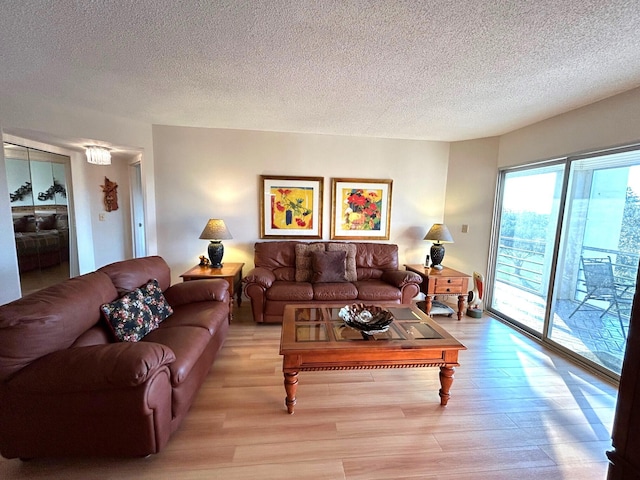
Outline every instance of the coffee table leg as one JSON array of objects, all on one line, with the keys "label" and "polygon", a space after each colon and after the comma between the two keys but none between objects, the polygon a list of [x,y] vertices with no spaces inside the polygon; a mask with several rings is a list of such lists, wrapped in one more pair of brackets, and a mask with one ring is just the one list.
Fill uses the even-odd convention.
[{"label": "coffee table leg", "polygon": [[296,403],[296,395],[298,380],[298,372],[284,372],[284,384],[286,392],[286,397],[285,401],[289,415],[294,413],[294,407]]},{"label": "coffee table leg", "polygon": [[450,396],[450,389],[453,382],[455,369],[452,367],[442,366],[440,368],[440,372],[439,376],[441,385],[441,390],[440,388],[439,393],[441,400],[441,405],[446,406],[449,400]]}]

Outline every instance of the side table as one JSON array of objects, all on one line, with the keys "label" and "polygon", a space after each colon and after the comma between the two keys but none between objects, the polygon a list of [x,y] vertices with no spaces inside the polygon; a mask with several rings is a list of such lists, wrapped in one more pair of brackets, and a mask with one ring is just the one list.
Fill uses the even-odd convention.
[{"label": "side table", "polygon": [[416,264],[404,264],[406,270],[416,273],[422,277],[423,281],[421,285],[421,291],[426,295],[426,309],[425,313],[429,316],[432,305],[432,298],[436,295],[458,295],[458,309],[457,314],[458,320],[461,320],[465,299],[468,294],[468,283],[471,276],[447,267],[440,270],[435,269]]},{"label": "side table", "polygon": [[224,263],[222,268],[212,268],[208,266],[203,266],[197,265],[179,276],[185,281],[203,279],[220,278],[226,280],[228,284],[228,288],[230,299],[230,305],[229,322],[233,317],[233,300],[235,294],[238,307],[241,307],[242,283],[242,269],[245,263]]}]

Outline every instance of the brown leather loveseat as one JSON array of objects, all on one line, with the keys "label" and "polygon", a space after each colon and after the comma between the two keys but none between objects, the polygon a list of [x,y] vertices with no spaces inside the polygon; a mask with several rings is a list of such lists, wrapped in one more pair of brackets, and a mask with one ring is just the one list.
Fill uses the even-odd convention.
[{"label": "brown leather loveseat", "polygon": [[[225,280],[201,280],[170,285],[170,269],[162,258],[155,256],[114,263],[91,273],[64,281],[0,307],[0,453],[6,458],[25,458],[80,455],[85,456],[144,456],[160,451],[185,417],[225,338],[228,329],[229,301]],[[173,312],[138,341],[117,341],[100,309],[102,305],[126,302],[142,291],[138,288],[155,278],[164,296],[164,312]],[[158,306],[146,297],[135,305],[146,311]]]},{"label": "brown leather loveseat", "polygon": [[255,243],[254,267],[244,278],[244,291],[251,301],[254,322],[282,322],[285,305],[300,303],[367,303],[386,302],[407,304],[420,293],[421,277],[415,273],[399,270],[397,245],[391,244],[356,242],[315,242],[275,241]]}]

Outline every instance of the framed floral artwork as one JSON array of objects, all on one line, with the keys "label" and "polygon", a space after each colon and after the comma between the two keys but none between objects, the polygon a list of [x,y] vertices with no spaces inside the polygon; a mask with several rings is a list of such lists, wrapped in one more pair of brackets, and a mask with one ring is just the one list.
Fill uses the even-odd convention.
[{"label": "framed floral artwork", "polygon": [[332,186],[331,240],[354,239],[389,240],[392,188],[392,180],[378,180],[333,178]]},{"label": "framed floral artwork", "polygon": [[322,239],[322,217],[323,177],[315,177],[263,176],[261,178],[260,212],[261,238],[290,238]]}]

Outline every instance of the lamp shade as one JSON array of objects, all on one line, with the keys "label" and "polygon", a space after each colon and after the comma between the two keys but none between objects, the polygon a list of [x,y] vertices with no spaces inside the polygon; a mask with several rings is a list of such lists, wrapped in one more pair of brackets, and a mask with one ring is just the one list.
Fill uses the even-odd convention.
[{"label": "lamp shade", "polygon": [[225,224],[224,220],[220,219],[209,219],[201,234],[199,238],[206,240],[218,240],[231,239],[233,238]]},{"label": "lamp shade", "polygon": [[88,163],[99,165],[111,165],[111,154],[109,150],[103,147],[95,146],[88,146],[85,151]]},{"label": "lamp shade", "polygon": [[425,236],[424,240],[434,241],[436,243],[453,243],[454,241],[448,229],[445,224],[435,223],[430,229]]}]

